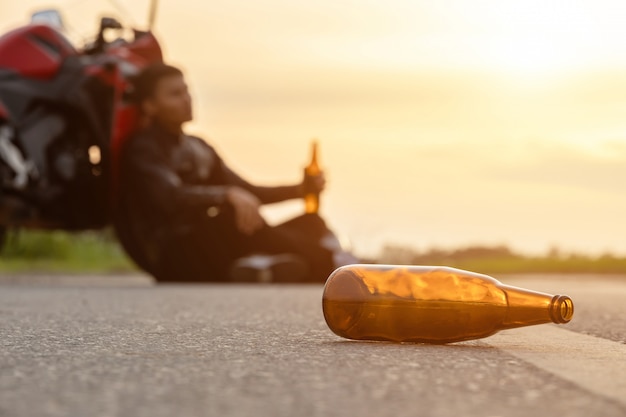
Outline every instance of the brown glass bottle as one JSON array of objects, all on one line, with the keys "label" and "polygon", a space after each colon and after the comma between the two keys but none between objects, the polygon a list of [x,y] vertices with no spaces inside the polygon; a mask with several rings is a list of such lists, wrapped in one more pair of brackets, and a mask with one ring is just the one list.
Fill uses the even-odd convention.
[{"label": "brown glass bottle", "polygon": [[306,193],[304,198],[305,204],[305,213],[318,213],[319,209],[319,192],[316,191],[312,183],[313,178],[321,174],[321,170],[318,164],[318,142],[313,139],[311,146],[311,162],[306,166],[304,171],[305,175],[305,191]]},{"label": "brown glass bottle", "polygon": [[547,294],[505,285],[489,276],[447,267],[425,266],[349,265],[338,269],[331,274],[326,283],[323,295],[323,309],[325,320],[332,331],[341,337],[360,340],[381,340],[399,342],[449,343],[486,337],[504,329],[547,323],[568,323],[573,315],[573,302],[568,296]]}]

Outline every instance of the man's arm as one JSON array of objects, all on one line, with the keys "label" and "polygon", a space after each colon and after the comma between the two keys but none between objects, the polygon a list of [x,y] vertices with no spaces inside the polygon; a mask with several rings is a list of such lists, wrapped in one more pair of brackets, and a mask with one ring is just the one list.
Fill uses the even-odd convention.
[{"label": "man's arm", "polygon": [[263,204],[269,204],[292,199],[303,198],[304,196],[304,189],[302,184],[283,186],[275,186],[271,187],[254,185],[245,180],[233,171],[220,159],[222,172],[226,183],[235,186],[242,188],[256,196]]},{"label": "man's arm", "polygon": [[227,186],[212,186],[184,184],[178,175],[170,165],[166,158],[155,145],[147,141],[133,141],[125,153],[125,164],[128,177],[123,180],[133,184],[132,192],[140,193],[150,202],[168,214],[196,212],[204,212],[210,207],[224,205],[227,201]]},{"label": "man's arm", "polygon": [[[220,162],[223,178],[230,187],[228,193],[229,198],[240,197],[244,200],[256,200],[259,204],[255,207],[249,206],[253,211],[236,209],[237,223],[240,230],[245,233],[251,234],[265,224],[261,217],[262,225],[255,221],[255,216],[260,218],[259,211],[260,203],[267,204],[297,198],[303,198],[305,194],[304,180],[303,183],[290,186],[266,187],[255,186],[249,183],[240,177],[226,166],[220,158]],[[324,175],[320,175],[313,180],[313,184],[320,193],[324,189],[325,183]]]},{"label": "man's arm", "polygon": [[[262,204],[269,204],[292,199],[299,199],[304,198],[306,192],[304,180],[300,183],[294,185],[272,186],[258,186],[250,183],[231,170],[214,148],[199,138],[194,138],[213,153],[218,163],[217,169],[215,173],[220,179],[222,183],[240,188],[252,194],[259,199]],[[326,182],[323,174],[314,179],[312,183],[318,193],[324,191]]]}]

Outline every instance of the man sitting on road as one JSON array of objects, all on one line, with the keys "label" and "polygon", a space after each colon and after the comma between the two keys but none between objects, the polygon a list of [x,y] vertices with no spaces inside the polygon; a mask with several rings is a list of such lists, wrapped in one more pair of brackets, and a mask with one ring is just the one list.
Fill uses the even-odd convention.
[{"label": "man sitting on road", "polygon": [[[334,268],[356,259],[341,250],[340,245],[317,214],[306,214],[275,227],[268,226],[259,212],[260,205],[305,197],[305,183],[275,187],[263,187],[250,184],[230,169],[212,147],[199,138],[185,135],[183,125],[192,119],[192,101],[182,72],[177,68],[161,63],[147,68],[136,77],[134,84],[136,99],[146,125],[130,139],[123,151],[121,171],[121,199],[118,214],[118,232],[125,247],[137,263],[161,281],[232,281],[323,282]],[[315,192],[322,192],[326,183],[321,174],[312,181]],[[240,259],[253,254],[272,254],[254,258]]]}]

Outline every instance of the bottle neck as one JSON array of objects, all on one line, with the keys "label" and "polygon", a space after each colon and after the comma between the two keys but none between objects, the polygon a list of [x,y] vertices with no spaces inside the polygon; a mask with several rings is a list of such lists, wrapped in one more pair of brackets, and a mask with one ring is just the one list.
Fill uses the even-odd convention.
[{"label": "bottle neck", "polygon": [[317,141],[313,141],[311,145],[311,158],[310,162],[307,167],[307,172],[311,175],[315,175],[319,174],[320,169],[319,168],[317,157],[318,150],[318,146]]},{"label": "bottle neck", "polygon": [[501,288],[506,294],[508,306],[506,315],[503,322],[503,328],[510,328],[547,323],[551,322],[561,324],[569,322],[573,315],[573,302],[568,296],[562,295],[552,295],[528,290],[511,286],[502,285]]}]

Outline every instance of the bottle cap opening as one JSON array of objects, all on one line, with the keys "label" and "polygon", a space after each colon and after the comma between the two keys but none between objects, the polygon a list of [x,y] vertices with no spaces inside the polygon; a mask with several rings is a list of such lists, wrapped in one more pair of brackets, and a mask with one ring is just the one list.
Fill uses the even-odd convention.
[{"label": "bottle cap opening", "polygon": [[552,300],[551,304],[550,313],[551,318],[554,323],[562,324],[567,323],[572,319],[574,312],[574,307],[573,302],[570,297],[563,295],[556,295]]}]

